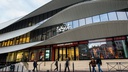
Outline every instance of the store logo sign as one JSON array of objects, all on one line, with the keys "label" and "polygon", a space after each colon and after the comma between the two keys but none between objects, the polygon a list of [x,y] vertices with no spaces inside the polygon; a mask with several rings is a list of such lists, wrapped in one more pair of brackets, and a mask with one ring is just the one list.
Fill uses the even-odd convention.
[{"label": "store logo sign", "polygon": [[58,26],[57,29],[57,33],[59,33],[69,30],[69,27],[65,25],[60,25],[62,26]]}]

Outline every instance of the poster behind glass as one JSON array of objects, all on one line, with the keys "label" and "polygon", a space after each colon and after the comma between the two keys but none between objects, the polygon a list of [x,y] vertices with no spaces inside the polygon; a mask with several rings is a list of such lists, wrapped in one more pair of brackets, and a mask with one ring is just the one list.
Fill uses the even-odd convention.
[{"label": "poster behind glass", "polygon": [[41,49],[39,52],[39,61],[44,61],[44,56],[45,52],[44,49]]},{"label": "poster behind glass", "polygon": [[[115,45],[116,51],[115,50],[117,58],[125,58],[127,55],[127,50],[125,45],[124,40],[116,40],[118,41],[114,41]],[[126,56],[125,54],[126,52]]]},{"label": "poster behind glass", "polygon": [[111,59],[115,58],[115,50],[111,41],[109,42],[101,42],[89,43],[89,51],[91,54],[91,56],[96,58],[99,57],[103,59],[108,59],[113,58]]},{"label": "poster behind glass", "polygon": [[81,44],[77,47],[79,47],[79,59],[81,60],[90,59],[90,53],[88,52],[89,50],[87,44]]}]

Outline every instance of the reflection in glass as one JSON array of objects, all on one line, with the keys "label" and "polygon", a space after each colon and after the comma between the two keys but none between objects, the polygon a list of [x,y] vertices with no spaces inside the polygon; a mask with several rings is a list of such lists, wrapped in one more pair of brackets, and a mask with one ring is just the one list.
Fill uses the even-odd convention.
[{"label": "reflection in glass", "polygon": [[70,48],[68,48],[67,51],[67,56],[70,60],[74,60],[74,48],[72,47]]},{"label": "reflection in glass", "polygon": [[125,12],[117,12],[118,19],[121,20],[127,20],[127,17]]},{"label": "reflection in glass", "polygon": [[79,49],[80,48],[76,47],[76,60],[79,60]]},{"label": "reflection in glass", "polygon": [[63,60],[66,60],[66,48],[63,48]]},{"label": "reflection in glass", "polygon": [[79,59],[81,60],[90,59],[90,55],[88,46],[86,45],[88,44],[81,44],[77,47],[79,47]]},{"label": "reflection in glass", "polygon": [[86,24],[88,24],[92,23],[92,17],[88,17],[87,19],[86,17]]},{"label": "reflection in glass", "polygon": [[63,52],[62,54],[62,48],[60,48],[59,51],[59,61],[62,61],[62,56]]},{"label": "reflection in glass", "polygon": [[107,14],[101,14],[100,17],[101,21],[108,21],[108,17]]},{"label": "reflection in glass", "polygon": [[86,25],[85,24],[85,19],[80,19],[79,22],[80,26]]},{"label": "reflection in glass", "polygon": [[71,20],[70,22],[67,22],[67,23],[69,27],[67,28],[72,29],[73,28],[73,24]]},{"label": "reflection in glass", "polygon": [[79,26],[78,20],[74,20],[76,21],[73,21],[73,28],[75,28]]},{"label": "reflection in glass", "polygon": [[56,47],[55,52],[55,60],[58,59],[58,49]]},{"label": "reflection in glass", "polygon": [[125,55],[125,58],[128,58],[128,53],[127,52],[126,45],[124,44],[126,44],[124,40],[117,40],[119,41],[115,41],[116,48],[117,52],[116,53],[118,56],[118,58],[124,58]]},{"label": "reflection in glass", "polygon": [[93,22],[95,23],[96,22],[100,22],[100,19],[98,14],[97,16],[93,16]]},{"label": "reflection in glass", "polygon": [[109,14],[108,12],[109,20],[117,20],[117,17],[116,12],[110,12]]}]

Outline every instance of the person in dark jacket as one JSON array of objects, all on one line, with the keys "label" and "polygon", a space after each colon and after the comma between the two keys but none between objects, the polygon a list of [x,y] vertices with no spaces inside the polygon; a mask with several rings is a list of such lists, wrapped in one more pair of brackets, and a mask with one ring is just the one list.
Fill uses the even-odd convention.
[{"label": "person in dark jacket", "polygon": [[34,60],[33,65],[34,69],[32,70],[35,72],[35,68],[37,72],[37,65],[38,65],[36,60]]},{"label": "person in dark jacket", "polygon": [[63,72],[66,72],[67,67],[68,68],[68,72],[70,72],[69,65],[69,58],[66,58],[65,69],[65,71]]},{"label": "person in dark jacket", "polygon": [[99,72],[103,72],[100,66],[102,65],[102,62],[100,57],[98,57],[96,61],[96,62],[98,66],[98,70]]},{"label": "person in dark jacket", "polygon": [[57,70],[58,72],[58,59],[56,59],[55,63],[56,69],[55,67],[54,71]]},{"label": "person in dark jacket", "polygon": [[96,62],[94,58],[92,57],[91,61],[90,61],[89,65],[93,66],[92,67],[93,72],[96,72],[95,68],[96,66]]}]

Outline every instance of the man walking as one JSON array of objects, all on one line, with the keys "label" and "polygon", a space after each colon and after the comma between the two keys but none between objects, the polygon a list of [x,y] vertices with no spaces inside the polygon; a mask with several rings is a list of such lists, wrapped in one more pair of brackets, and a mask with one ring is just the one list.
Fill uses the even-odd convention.
[{"label": "man walking", "polygon": [[100,66],[102,65],[102,62],[100,57],[98,57],[96,61],[96,62],[98,66],[98,70],[99,72],[103,72]]},{"label": "man walking", "polygon": [[37,65],[38,65],[36,60],[34,60],[33,64],[34,70],[33,68],[33,72],[35,72],[35,68],[37,72]]},{"label": "man walking", "polygon": [[58,59],[56,59],[55,63],[56,69],[55,67],[54,71],[57,70],[58,72]]},{"label": "man walking", "polygon": [[67,67],[68,68],[68,72],[70,72],[69,65],[69,58],[66,58],[65,69],[65,71],[63,72],[66,72]]}]

